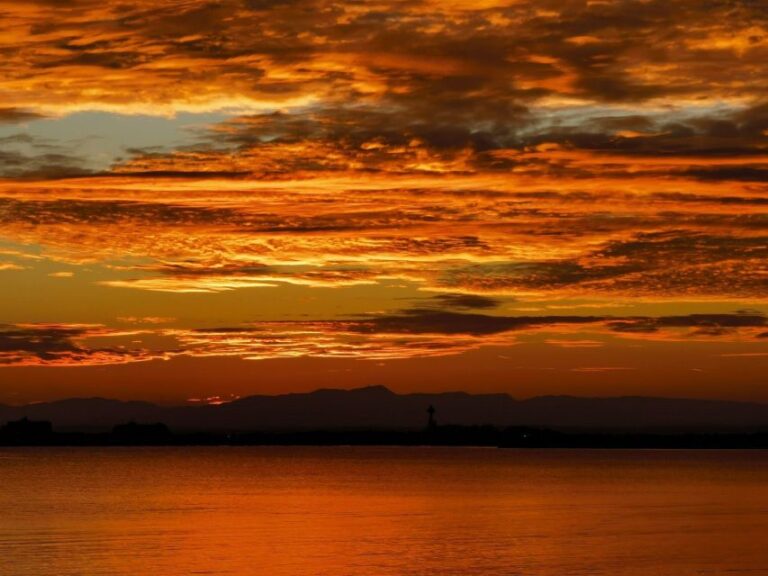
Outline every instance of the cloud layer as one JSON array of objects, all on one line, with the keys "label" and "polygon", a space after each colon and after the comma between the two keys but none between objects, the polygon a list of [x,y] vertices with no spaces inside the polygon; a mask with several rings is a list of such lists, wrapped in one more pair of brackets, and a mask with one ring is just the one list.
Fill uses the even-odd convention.
[{"label": "cloud layer", "polygon": [[0,44],[6,99],[25,93],[29,105],[54,108],[200,107],[301,102],[386,102],[422,117],[430,115],[433,126],[456,115],[506,132],[498,121],[516,117],[528,102],[541,99],[633,103],[656,99],[696,100],[706,97],[748,99],[765,93],[764,63],[768,52],[768,22],[759,2],[715,0],[704,3],[688,0],[671,4],[662,0],[502,2],[435,2],[431,0],[336,3],[319,0],[261,2],[234,0],[213,3],[197,0],[122,3],[85,0],[55,1],[9,2],[2,6],[4,29]]},{"label": "cloud layer", "polygon": [[[606,337],[660,341],[757,341],[764,336],[768,321],[767,316],[749,311],[730,314],[699,314],[657,317],[571,316],[505,316],[451,311],[437,308],[415,308],[393,313],[346,320],[288,321],[257,322],[239,326],[190,329],[159,328],[125,331],[94,325],[55,325],[33,324],[0,327],[0,366],[85,366],[137,362],[181,356],[233,356],[251,360],[310,357],[367,360],[388,360],[453,355],[486,346],[506,347],[516,345],[519,337],[540,333],[561,335],[544,341],[554,346],[575,347],[601,347]],[[157,338],[164,338],[165,345],[157,345]]]},{"label": "cloud layer", "polygon": [[[83,365],[125,363],[179,355],[266,358],[318,357],[387,359],[456,354],[483,346],[514,345],[521,333],[547,332],[555,345],[597,349],[605,338],[761,343],[767,330],[762,312],[714,314],[704,302],[728,303],[728,310],[766,305],[768,287],[768,15],[759,2],[741,0],[440,1],[329,2],[325,0],[117,2],[35,0],[2,3],[0,21],[0,275],[28,278],[47,265],[45,277],[145,304],[139,312],[116,309],[113,317],[169,317],[157,298],[198,295],[210,305],[189,310],[200,329],[176,320],[129,335],[118,324],[18,323],[0,330],[0,365]],[[316,289],[363,290],[357,315],[305,313],[297,297],[294,312],[315,320],[255,322],[246,314],[230,327],[221,328],[216,297],[257,288],[268,295],[252,307],[268,314],[274,293]],[[83,111],[154,116],[159,126],[181,112],[200,114],[200,123],[187,123],[175,141],[158,127],[158,145],[123,147],[124,133],[109,134],[106,148],[123,150],[108,162],[96,160]],[[577,299],[598,307],[630,302],[659,307],[655,313],[586,316],[573,313],[521,316],[504,307],[513,302],[536,306]],[[403,312],[395,294],[404,286],[421,295]],[[54,119],[67,117],[83,130],[59,133]],[[98,269],[87,288],[75,282]],[[8,284],[6,301],[19,292]]]}]

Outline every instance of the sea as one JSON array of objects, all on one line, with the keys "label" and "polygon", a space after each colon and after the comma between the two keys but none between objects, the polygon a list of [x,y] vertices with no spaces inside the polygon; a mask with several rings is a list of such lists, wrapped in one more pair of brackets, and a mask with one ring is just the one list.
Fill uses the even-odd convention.
[{"label": "sea", "polygon": [[403,575],[616,576],[768,575],[768,451],[600,450],[543,450],[449,447],[225,447],[71,448],[0,448],[0,574],[4,576],[247,575],[399,576]]}]

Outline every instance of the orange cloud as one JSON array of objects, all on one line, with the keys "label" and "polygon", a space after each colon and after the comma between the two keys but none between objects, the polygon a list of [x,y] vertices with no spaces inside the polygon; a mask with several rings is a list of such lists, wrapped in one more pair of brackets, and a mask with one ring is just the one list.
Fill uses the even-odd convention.
[{"label": "orange cloud", "polygon": [[[488,346],[512,346],[520,343],[520,337],[539,333],[544,336],[544,342],[559,347],[601,347],[607,338],[660,341],[756,342],[768,326],[768,319],[762,314],[746,312],[730,314],[699,314],[658,317],[568,316],[508,316],[449,311],[438,308],[416,308],[390,314],[373,314],[359,319],[315,321],[271,321],[231,327],[193,329],[159,328],[123,331],[96,325],[59,324],[19,324],[0,328],[0,366],[79,366],[121,364],[184,355],[199,357],[229,356],[250,360],[306,357],[381,360],[434,357],[453,355]],[[172,348],[146,344],[154,334],[174,343]],[[601,371],[609,368],[585,368],[580,371]]]},{"label": "orange cloud", "polygon": [[[112,330],[102,326],[85,324],[38,324],[19,324],[11,326],[0,326],[0,366],[87,366],[120,364],[168,357],[163,353],[121,343],[120,339],[137,336],[141,332]],[[110,345],[99,345],[100,341],[108,341]]]},{"label": "orange cloud", "polygon": [[[448,309],[472,309],[491,294],[531,301],[539,313],[547,309],[546,299],[581,298],[603,307],[621,300],[766,302],[768,267],[768,132],[766,15],[756,5],[718,6],[656,0],[588,2],[413,2],[333,3],[322,0],[255,0],[140,2],[7,2],[2,8],[0,79],[0,270],[72,278],[65,289],[77,290],[85,282],[146,298],[217,298],[230,291],[362,287],[379,296],[399,282],[439,297]],[[677,325],[643,319],[597,317],[577,326],[569,322],[480,320],[486,331],[456,329],[456,316],[444,316],[432,332],[423,330],[427,314],[375,315],[369,309],[363,320],[273,324],[226,330],[189,330],[155,310],[146,313],[120,312],[120,323],[150,326],[145,335],[177,339],[180,348],[95,342],[128,337],[105,327],[37,326],[6,329],[0,353],[6,364],[86,365],[130,362],[179,354],[266,358],[307,356],[386,359],[453,354],[483,346],[515,343],[518,332],[554,329],[553,347],[597,347],[601,338],[580,336],[585,331],[612,338],[705,340],[752,339],[763,324],[741,325],[704,317]],[[178,144],[126,150],[107,169],[93,169],[79,133],[63,138],[47,123],[77,110],[172,116],[181,112],[227,112],[186,133]]]},{"label": "orange cloud", "polygon": [[231,0],[215,3],[180,0],[158,3],[75,0],[67,3],[11,2],[3,5],[3,30],[1,34],[3,97],[11,107],[23,102],[36,109],[59,113],[81,109],[160,113],[223,108],[271,109],[346,98],[372,99],[393,102],[432,93],[434,97],[464,97],[508,94],[514,100],[630,101],[679,99],[744,100],[763,94],[766,18],[759,8],[745,3],[733,10],[691,1],[677,3],[674,12],[662,0],[623,2],[530,4],[523,2],[440,2],[438,10],[433,0],[344,4],[315,0],[294,0],[268,3],[254,0]]}]

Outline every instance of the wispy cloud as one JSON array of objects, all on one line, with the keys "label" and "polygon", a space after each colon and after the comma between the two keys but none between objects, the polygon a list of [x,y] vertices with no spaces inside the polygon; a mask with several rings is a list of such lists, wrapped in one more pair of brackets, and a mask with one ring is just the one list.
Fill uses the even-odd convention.
[{"label": "wispy cloud", "polygon": [[[0,366],[78,366],[109,365],[148,360],[165,357],[165,354],[134,346],[128,346],[118,340],[135,336],[139,333],[111,330],[99,325],[61,324],[27,324],[25,325],[0,326]],[[119,342],[110,346],[99,345],[94,342],[105,340]]]},{"label": "wispy cloud", "polygon": [[[192,329],[160,328],[170,319],[156,318],[122,318],[121,323],[144,325],[141,330],[119,330],[96,325],[37,324],[6,326],[0,330],[0,365],[41,365],[58,366],[118,364],[179,356],[229,356],[252,360],[307,357],[377,360],[447,356],[491,346],[512,346],[520,343],[519,337],[536,333],[545,334],[544,343],[567,348],[600,348],[605,341],[593,337],[669,341],[754,341],[768,325],[768,317],[746,313],[654,317],[573,316],[502,316],[415,308],[391,314],[379,314],[348,320],[266,321],[235,326]],[[629,368],[588,367],[573,369],[582,372],[596,372]],[[165,346],[144,344],[153,338],[164,337]],[[724,356],[759,356],[763,353],[729,353]]]}]

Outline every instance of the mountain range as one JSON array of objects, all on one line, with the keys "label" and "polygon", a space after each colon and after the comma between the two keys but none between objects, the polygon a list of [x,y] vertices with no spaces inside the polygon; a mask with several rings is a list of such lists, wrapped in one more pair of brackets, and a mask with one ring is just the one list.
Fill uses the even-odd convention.
[{"label": "mountain range", "polygon": [[428,406],[434,406],[438,424],[513,426],[535,426],[559,429],[617,430],[689,430],[693,431],[768,430],[768,404],[712,400],[629,397],[596,398],[564,396],[545,396],[519,400],[505,394],[471,394],[463,392],[397,394],[381,385],[349,390],[323,389],[308,393],[250,396],[220,405],[182,406],[163,406],[145,402],[112,400],[100,398],[78,398],[19,406],[0,405],[0,423],[25,417],[35,420],[50,420],[58,431],[94,431],[111,429],[114,425],[130,421],[143,422],[163,422],[175,431],[226,431],[352,429],[417,429],[426,426]]}]

